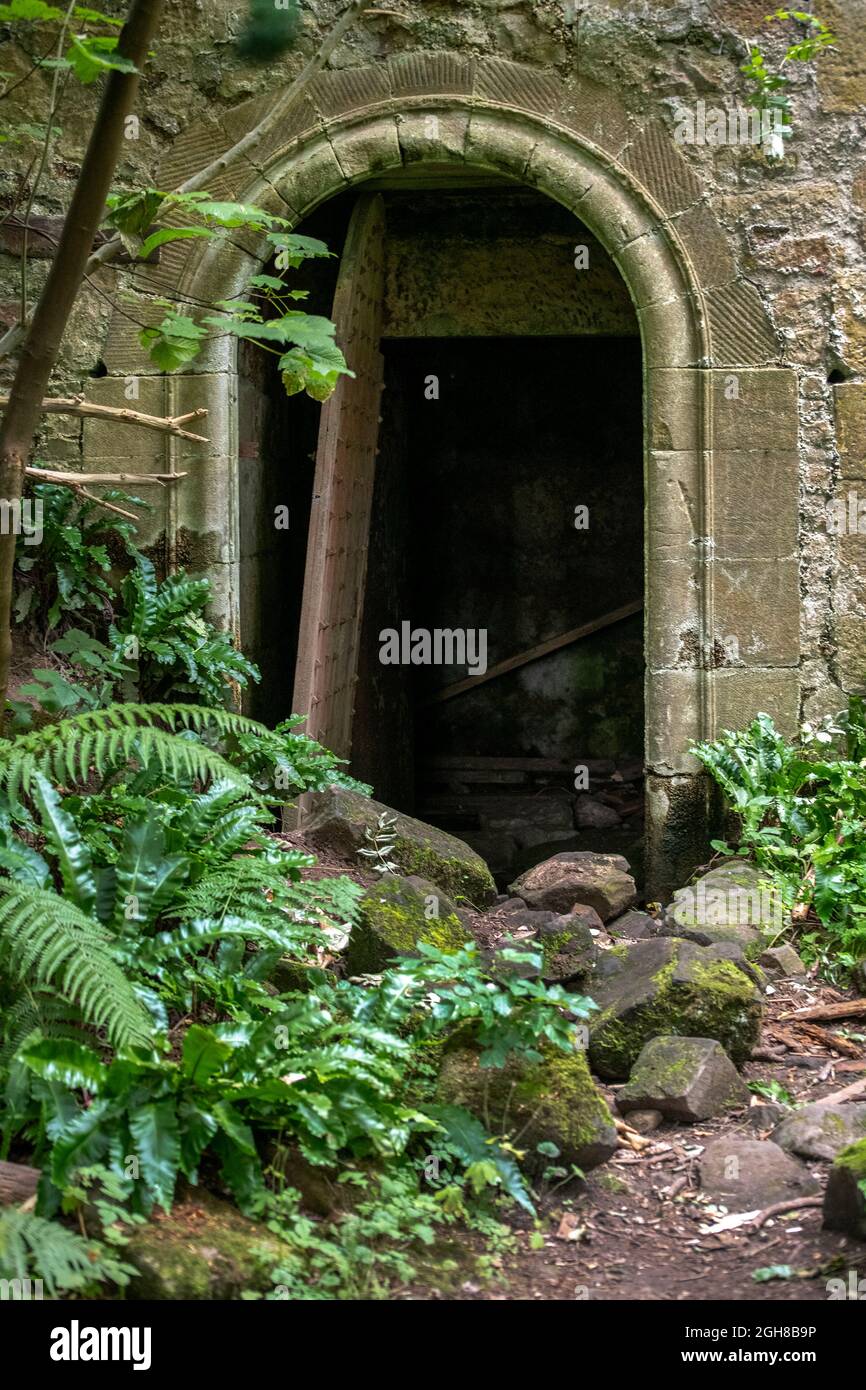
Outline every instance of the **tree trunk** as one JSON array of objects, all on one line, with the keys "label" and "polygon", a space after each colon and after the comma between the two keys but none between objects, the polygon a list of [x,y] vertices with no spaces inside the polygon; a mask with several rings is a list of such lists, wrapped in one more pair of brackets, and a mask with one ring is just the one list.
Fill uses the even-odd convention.
[{"label": "tree trunk", "polygon": [[[122,147],[125,119],[135,103],[142,69],[159,20],[163,0],[132,0],[116,52],[134,62],[139,73],[110,72],[52,266],[28,328],[0,431],[0,499],[13,503],[21,497],[25,470],[42,403],[66,327],[79,292]],[[11,651],[11,606],[16,538],[11,527],[12,508],[7,509],[8,534],[0,534],[0,719],[5,710]]]}]

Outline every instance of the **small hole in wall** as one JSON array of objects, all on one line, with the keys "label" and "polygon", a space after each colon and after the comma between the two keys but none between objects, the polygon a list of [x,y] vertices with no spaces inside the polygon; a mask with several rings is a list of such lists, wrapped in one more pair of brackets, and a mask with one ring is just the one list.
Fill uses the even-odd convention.
[{"label": "small hole in wall", "polygon": [[108,372],[105,362],[101,359],[99,359],[89,373],[90,377],[95,378],[99,378],[107,376]]},{"label": "small hole in wall", "polygon": [[848,374],[838,368],[830,371],[827,378],[828,384],[841,384],[848,380]]}]

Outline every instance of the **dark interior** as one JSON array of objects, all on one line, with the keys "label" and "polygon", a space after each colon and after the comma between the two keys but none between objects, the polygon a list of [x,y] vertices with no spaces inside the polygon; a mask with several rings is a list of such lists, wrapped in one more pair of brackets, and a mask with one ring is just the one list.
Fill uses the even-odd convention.
[{"label": "dark interior", "polygon": [[[643,513],[641,365],[639,337],[585,335],[384,338],[385,380],[353,736],[352,772],[373,785],[376,798],[458,833],[485,854],[501,883],[546,854],[569,848],[621,849],[639,872],[642,835],[643,716],[643,619],[640,613],[446,701],[430,705],[430,698],[468,673],[452,666],[382,665],[380,634],[387,629],[485,629],[488,667],[643,596]],[[273,722],[289,713],[318,422],[320,407],[304,398],[285,399],[276,373],[250,364],[242,373],[247,442],[241,495],[243,620],[255,637],[264,681],[248,702],[251,713]],[[313,265],[311,311],[329,313],[337,261]],[[311,230],[337,247],[347,200],[328,207],[332,225]],[[278,503],[290,506],[291,530],[278,533],[268,521]],[[577,507],[588,508],[588,527],[575,528]],[[577,767],[587,768],[588,786],[574,786]]]}]

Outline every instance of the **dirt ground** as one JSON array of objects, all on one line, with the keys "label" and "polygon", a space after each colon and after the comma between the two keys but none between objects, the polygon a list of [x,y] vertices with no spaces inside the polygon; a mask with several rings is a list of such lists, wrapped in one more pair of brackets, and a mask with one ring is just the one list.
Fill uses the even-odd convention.
[{"label": "dirt ground", "polygon": [[[417,1288],[408,1297],[437,1300],[494,1300],[827,1301],[829,1278],[866,1278],[866,1244],[821,1229],[821,1207],[808,1207],[769,1219],[761,1229],[750,1226],[711,1235],[708,1230],[724,1213],[708,1204],[698,1188],[698,1161],[704,1145],[721,1132],[741,1132],[753,1138],[767,1138],[769,1131],[750,1124],[745,1110],[699,1125],[665,1125],[648,1137],[652,1143],[638,1154],[625,1142],[611,1161],[590,1173],[585,1184],[577,1184],[542,1203],[543,1246],[533,1249],[531,1221],[515,1222],[515,1253],[504,1256],[494,1283],[469,1279],[455,1289]],[[776,1081],[800,1104],[818,1100],[866,1076],[866,1046],[841,1035],[846,1053],[862,1052],[861,1060],[809,1038],[780,1015],[818,1003],[830,1003],[845,997],[844,993],[810,981],[778,983],[768,1001],[759,1052],[784,1052],[778,1060],[752,1060],[743,1071],[747,1081]],[[776,1266],[790,1266],[793,1277],[756,1282],[754,1272]],[[845,1032],[866,1034],[865,1022],[851,1019]],[[812,1162],[809,1168],[823,1180],[828,1165]],[[795,1044],[788,1049],[779,1041],[779,1029]],[[616,1088],[602,1088],[612,1101]]]}]

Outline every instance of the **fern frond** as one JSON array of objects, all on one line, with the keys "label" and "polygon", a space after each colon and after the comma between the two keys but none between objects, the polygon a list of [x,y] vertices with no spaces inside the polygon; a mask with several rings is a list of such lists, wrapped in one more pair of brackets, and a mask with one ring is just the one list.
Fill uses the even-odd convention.
[{"label": "fern frond", "polygon": [[249,779],[218,753],[198,741],[180,736],[183,731],[221,736],[266,732],[256,722],[228,711],[189,705],[154,704],[140,705],[129,703],[84,712],[10,740],[0,739],[0,786],[4,786],[13,805],[30,792],[35,777],[39,772],[60,785],[82,785],[94,774],[103,780],[110,771],[133,760],[143,767],[157,766],[164,775],[202,781],[223,780],[249,789]]},{"label": "fern frond", "polygon": [[118,964],[111,935],[99,922],[53,892],[30,886],[3,882],[0,888],[0,961],[12,977],[34,990],[50,990],[76,1005],[86,1023],[105,1029],[114,1048],[150,1043],[153,1031],[151,1020]]},{"label": "fern frond", "polygon": [[6,1280],[42,1280],[49,1296],[54,1297],[69,1291],[86,1289],[102,1279],[109,1278],[125,1283],[131,1270],[97,1242],[86,1239],[56,1222],[16,1209],[10,1209],[0,1214],[0,1277]]}]

